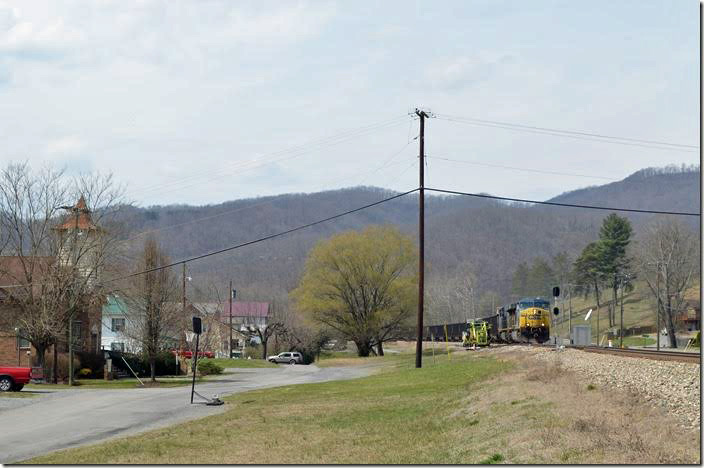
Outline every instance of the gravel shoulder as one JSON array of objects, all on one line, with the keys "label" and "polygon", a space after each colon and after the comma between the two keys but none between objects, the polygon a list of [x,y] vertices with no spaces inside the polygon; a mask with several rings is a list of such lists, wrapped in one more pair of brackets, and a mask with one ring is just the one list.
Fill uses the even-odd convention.
[{"label": "gravel shoulder", "polygon": [[564,349],[557,352],[546,349],[537,349],[536,358],[558,365],[566,369],[582,374],[594,384],[616,389],[624,389],[632,391],[640,395],[644,404],[660,407],[675,418],[682,427],[699,430],[700,421],[700,368],[699,364],[615,356],[591,353],[570,349]]}]

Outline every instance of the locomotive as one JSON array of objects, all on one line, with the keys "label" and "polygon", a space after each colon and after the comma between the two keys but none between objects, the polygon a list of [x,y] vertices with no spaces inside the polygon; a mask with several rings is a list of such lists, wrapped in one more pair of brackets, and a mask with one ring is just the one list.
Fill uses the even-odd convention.
[{"label": "locomotive", "polygon": [[[498,308],[496,314],[474,320],[475,324],[485,322],[490,341],[495,342],[509,343],[532,342],[543,343],[549,340],[550,332],[550,301],[539,297],[530,297],[522,299],[515,303],[511,303]],[[454,323],[443,325],[436,325],[425,327],[424,334],[424,339],[429,340],[444,341],[446,337],[450,341],[462,341],[463,332],[468,332],[468,323]]]}]

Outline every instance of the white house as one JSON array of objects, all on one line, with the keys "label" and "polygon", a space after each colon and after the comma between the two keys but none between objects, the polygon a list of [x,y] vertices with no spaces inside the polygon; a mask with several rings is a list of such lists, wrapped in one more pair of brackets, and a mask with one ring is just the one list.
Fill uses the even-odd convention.
[{"label": "white house", "polygon": [[127,314],[127,305],[122,299],[114,295],[109,295],[106,303],[102,309],[102,325],[101,348],[105,350],[109,350],[127,352],[139,352],[139,346],[135,345],[132,340],[125,336],[124,331],[128,325]]}]

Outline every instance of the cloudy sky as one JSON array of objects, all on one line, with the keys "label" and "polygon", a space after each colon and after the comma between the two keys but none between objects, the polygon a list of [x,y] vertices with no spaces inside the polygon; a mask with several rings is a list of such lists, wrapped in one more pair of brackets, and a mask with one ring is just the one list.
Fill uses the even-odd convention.
[{"label": "cloudy sky", "polygon": [[[417,123],[408,115],[417,105],[456,120],[432,119],[427,122],[428,186],[520,197],[545,199],[571,189],[618,180],[643,167],[698,162],[698,153],[612,144],[459,123],[456,116],[694,145],[698,143],[698,1],[569,1],[330,1],[160,1],[0,2],[0,163],[26,160],[65,167],[69,173],[88,171],[111,172],[128,187],[130,198],[142,205],[176,203],[202,204],[285,192],[307,192],[363,184],[407,191],[417,185]],[[508,167],[576,174],[564,175],[519,171]]]}]

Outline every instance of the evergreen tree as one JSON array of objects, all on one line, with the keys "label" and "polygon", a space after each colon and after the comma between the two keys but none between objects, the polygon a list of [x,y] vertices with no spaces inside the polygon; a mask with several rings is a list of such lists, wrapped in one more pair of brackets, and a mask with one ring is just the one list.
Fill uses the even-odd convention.
[{"label": "evergreen tree", "polygon": [[611,306],[609,310],[609,326],[613,326],[615,322],[615,309],[617,301],[617,295],[618,289],[624,282],[625,276],[631,273],[631,260],[627,254],[627,248],[630,243],[632,234],[632,227],[628,219],[621,217],[614,213],[612,213],[604,219],[603,223],[600,230],[598,245],[601,272],[607,280],[609,286],[612,290],[613,298]]},{"label": "evergreen tree", "polygon": [[601,292],[604,282],[604,278],[603,269],[601,263],[601,254],[598,242],[592,242],[585,247],[574,263],[572,275],[578,285],[577,290],[586,296],[593,291],[597,302],[597,310],[600,309]]},{"label": "evergreen tree", "polygon": [[555,282],[554,273],[548,262],[543,259],[536,259],[529,272],[528,289],[527,296],[538,296],[549,297]]},{"label": "evergreen tree", "polygon": [[528,267],[525,262],[521,262],[516,268],[512,280],[512,288],[511,290],[512,294],[517,296],[522,297],[526,295],[529,289],[528,283],[530,275],[530,271]]}]

